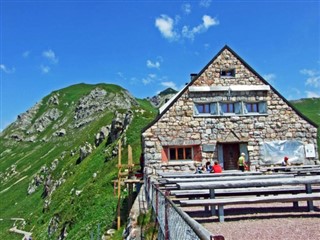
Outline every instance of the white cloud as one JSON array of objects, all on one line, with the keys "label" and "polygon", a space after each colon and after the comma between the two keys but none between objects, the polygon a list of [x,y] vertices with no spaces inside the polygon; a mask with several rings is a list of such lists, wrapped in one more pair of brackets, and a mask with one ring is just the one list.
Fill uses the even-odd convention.
[{"label": "white cloud", "polygon": [[31,52],[30,51],[26,51],[22,53],[22,55],[24,58],[28,58]]},{"label": "white cloud", "polygon": [[15,72],[15,68],[11,68],[11,69],[4,65],[5,64],[0,64],[0,70],[3,71],[3,72],[8,74],[13,73]]},{"label": "white cloud", "polygon": [[170,40],[176,40],[180,37],[178,35],[174,30],[174,20],[168,16],[166,15],[161,15],[161,17],[156,18],[155,25],[163,36],[167,39]]},{"label": "white cloud", "polygon": [[157,75],[155,74],[148,74],[148,76],[142,79],[142,83],[145,85],[147,85],[151,83],[156,79]]},{"label": "white cloud", "polygon": [[205,7],[206,8],[210,7],[212,0],[201,0],[199,4],[201,7]]},{"label": "white cloud", "polygon": [[305,85],[310,85],[311,87],[320,88],[320,71],[313,70],[309,69],[303,69],[299,71],[301,72],[300,73],[307,76],[307,79],[305,81]]},{"label": "white cloud", "polygon": [[308,91],[305,92],[307,96],[307,98],[320,98],[320,94],[315,92]]},{"label": "white cloud", "polygon": [[190,31],[188,26],[184,26],[182,29],[182,34],[183,36],[192,40],[193,40],[196,34],[202,33],[206,31],[212,26],[219,25],[219,21],[217,19],[213,18],[208,15],[204,15],[202,18],[202,23],[195,27],[193,27]]},{"label": "white cloud", "polygon": [[146,62],[148,68],[154,68],[159,69],[160,67],[160,62],[159,61],[153,62],[151,60],[147,60],[147,64]]},{"label": "white cloud", "polygon": [[40,65],[42,66],[40,66],[42,73],[46,74],[50,72],[50,70],[51,70],[49,66]]},{"label": "white cloud", "polygon": [[220,24],[219,23],[219,21],[217,19],[213,18],[208,15],[204,15],[202,19],[203,20],[203,24],[206,29],[212,26]]},{"label": "white cloud", "polygon": [[265,80],[272,84],[273,84],[276,77],[276,75],[272,73],[268,73],[270,74],[266,74],[262,76]]},{"label": "white cloud", "polygon": [[50,49],[46,51],[44,51],[42,52],[42,56],[49,60],[50,62],[54,64],[58,63],[59,60],[58,59],[55,53]]},{"label": "white cloud", "polygon": [[119,72],[117,72],[117,75],[121,78],[125,80],[126,80],[126,78],[124,74],[125,73]]},{"label": "white cloud", "polygon": [[177,90],[177,87],[175,83],[171,81],[167,81],[165,82],[161,82],[160,84],[165,87],[170,88]]},{"label": "white cloud", "polygon": [[182,5],[182,11],[187,15],[191,13],[191,5],[192,4],[186,3]]}]

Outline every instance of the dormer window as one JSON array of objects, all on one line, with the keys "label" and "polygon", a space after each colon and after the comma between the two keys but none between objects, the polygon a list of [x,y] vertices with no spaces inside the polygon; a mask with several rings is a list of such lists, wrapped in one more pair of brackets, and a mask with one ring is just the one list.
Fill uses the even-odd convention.
[{"label": "dormer window", "polygon": [[220,76],[223,77],[235,77],[235,69],[223,69],[225,70],[221,70]]}]

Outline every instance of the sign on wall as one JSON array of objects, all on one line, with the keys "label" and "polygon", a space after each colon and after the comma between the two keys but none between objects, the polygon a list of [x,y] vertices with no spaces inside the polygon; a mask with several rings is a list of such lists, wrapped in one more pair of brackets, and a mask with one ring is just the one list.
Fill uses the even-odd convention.
[{"label": "sign on wall", "polygon": [[315,149],[314,144],[307,144],[305,145],[305,149],[306,157],[309,158],[314,158],[316,157],[315,153]]},{"label": "sign on wall", "polygon": [[202,146],[202,151],[205,152],[214,152],[215,150],[215,145],[211,144],[206,144]]}]

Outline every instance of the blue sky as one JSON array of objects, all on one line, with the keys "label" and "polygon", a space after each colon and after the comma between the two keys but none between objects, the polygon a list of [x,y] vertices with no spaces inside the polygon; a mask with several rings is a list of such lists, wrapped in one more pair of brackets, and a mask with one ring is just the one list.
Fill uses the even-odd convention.
[{"label": "blue sky", "polygon": [[141,98],[152,96],[168,87],[179,89],[190,80],[189,73],[198,73],[218,52],[226,43],[285,97],[290,100],[308,97],[320,97],[320,1],[269,0],[217,1],[212,0],[186,1],[155,0],[134,1],[136,0],[110,1],[106,0],[94,1],[67,0],[61,1],[30,0],[26,1],[1,0],[1,57],[0,62],[1,84],[1,130],[15,120],[18,114],[24,112],[51,92],[78,83],[115,83],[127,89],[136,97]]}]

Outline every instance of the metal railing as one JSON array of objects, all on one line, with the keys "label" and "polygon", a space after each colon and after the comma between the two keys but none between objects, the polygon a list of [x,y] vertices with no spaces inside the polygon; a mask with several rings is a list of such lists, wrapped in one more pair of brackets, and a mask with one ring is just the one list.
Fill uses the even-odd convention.
[{"label": "metal railing", "polygon": [[176,206],[168,196],[169,192],[164,192],[160,191],[157,183],[149,177],[150,178],[145,178],[145,188],[148,204],[152,206],[154,212],[159,226],[158,237],[159,240],[174,240],[178,239],[191,240],[224,240],[224,237],[220,235],[213,236],[209,231],[196,221],[187,214],[180,208]]}]

